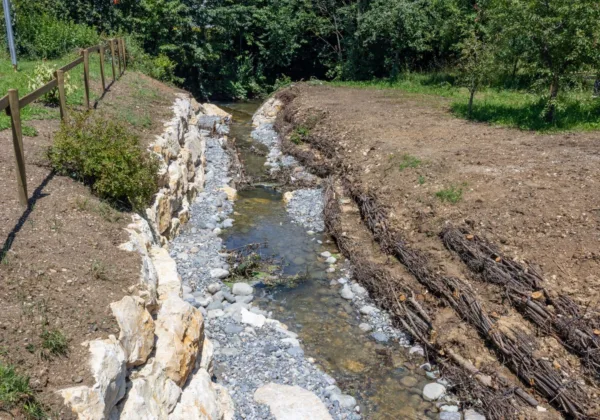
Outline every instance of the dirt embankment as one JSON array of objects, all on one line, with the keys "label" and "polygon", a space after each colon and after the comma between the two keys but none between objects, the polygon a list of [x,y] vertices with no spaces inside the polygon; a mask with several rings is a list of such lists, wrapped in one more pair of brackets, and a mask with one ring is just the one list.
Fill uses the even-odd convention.
[{"label": "dirt embankment", "polygon": [[[93,385],[87,365],[88,351],[80,343],[120,332],[108,304],[128,294],[127,288],[138,282],[140,267],[139,254],[119,250],[117,246],[129,240],[123,229],[131,220],[131,215],[114,209],[92,196],[88,188],[70,178],[53,175],[46,157],[46,152],[58,127],[58,121],[34,121],[28,123],[36,128],[38,136],[24,138],[26,168],[31,207],[27,210],[20,206],[17,197],[14,157],[10,129],[0,132],[0,301],[0,363],[15,366],[18,373],[30,377],[30,385],[49,416],[62,419],[71,418],[70,410],[63,406],[62,399],[53,391],[78,384]],[[96,111],[125,120],[147,145],[163,128],[162,121],[171,117],[176,90],[137,73],[127,73],[115,83],[101,100]],[[66,355],[52,354],[64,350],[61,335],[67,340]],[[24,413],[13,413],[18,417]]]},{"label": "dirt embankment", "polygon": [[[600,222],[600,136],[594,133],[541,135],[457,120],[448,113],[443,99],[405,94],[395,91],[348,89],[301,85],[278,94],[286,106],[276,125],[284,137],[284,151],[295,155],[321,175],[328,174],[346,187],[344,193],[354,199],[363,221],[383,253],[395,256],[419,283],[399,271],[397,285],[420,294],[436,296],[432,302],[423,301],[425,315],[412,326],[426,334],[435,329],[436,337],[423,337],[435,349],[456,349],[481,371],[495,372],[505,365],[517,376],[508,378],[540,401],[547,400],[568,416],[591,419],[597,416],[600,339],[598,304],[600,296],[599,262]],[[351,232],[347,218],[342,211],[343,233]],[[402,313],[402,304],[387,304]],[[492,353],[480,352],[484,344]]]}]

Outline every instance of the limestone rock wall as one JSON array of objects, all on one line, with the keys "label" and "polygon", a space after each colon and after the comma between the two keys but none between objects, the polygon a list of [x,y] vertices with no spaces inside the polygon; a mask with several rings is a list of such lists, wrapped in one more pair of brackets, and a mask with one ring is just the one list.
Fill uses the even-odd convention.
[{"label": "limestone rock wall", "polygon": [[81,386],[60,390],[65,402],[80,419],[91,420],[112,419],[196,419],[229,420],[234,416],[233,403],[227,391],[211,381],[213,346],[204,335],[204,320],[200,311],[182,299],[182,282],[177,271],[177,266],[166,248],[169,240],[176,236],[182,223],[188,221],[190,205],[204,186],[205,144],[205,131],[199,129],[199,121],[210,119],[222,127],[230,116],[212,105],[201,105],[182,94],[173,104],[174,118],[165,124],[165,130],[150,147],[161,158],[160,189],[152,206],[146,210],[147,220],[136,214],[127,229],[131,239],[120,247],[125,250],[140,253],[142,260],[139,284],[130,289],[132,294],[110,305],[120,329],[119,337],[112,336],[82,344],[90,349],[89,365],[95,381],[94,386]]},{"label": "limestone rock wall", "polygon": [[160,160],[159,179],[159,191],[152,206],[147,211],[148,219],[163,244],[177,235],[180,226],[188,221],[190,205],[204,186],[205,142],[198,122],[210,119],[220,125],[231,116],[212,104],[202,105],[182,94],[176,100],[173,106],[174,116],[171,120],[165,123],[165,129],[161,135],[157,136],[151,147]]}]

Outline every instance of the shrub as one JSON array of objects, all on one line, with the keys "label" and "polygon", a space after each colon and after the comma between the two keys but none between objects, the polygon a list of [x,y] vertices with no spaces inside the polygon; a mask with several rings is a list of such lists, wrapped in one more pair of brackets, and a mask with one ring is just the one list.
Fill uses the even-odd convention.
[{"label": "shrub", "polygon": [[15,34],[18,53],[23,56],[33,59],[50,59],[57,58],[75,49],[88,47],[99,43],[100,39],[94,28],[86,25],[61,20],[54,16],[45,14],[21,14],[17,17]]},{"label": "shrub", "polygon": [[89,113],[81,113],[75,115],[71,120],[63,124],[55,137],[54,144],[50,150],[49,155],[53,168],[60,174],[71,176],[91,186],[92,191],[100,197],[117,206],[141,211],[150,201],[157,188],[156,174],[158,169],[158,160],[141,148],[138,137],[129,131],[124,123],[107,119],[97,114],[93,116]]},{"label": "shrub", "polygon": [[[33,77],[29,77],[29,81],[28,88],[32,91],[41,87],[52,80],[54,78],[54,74],[57,69],[56,65],[51,65],[45,62],[43,62],[35,67]],[[54,88],[42,97],[42,102],[49,104],[58,104],[59,100],[58,92],[58,88]],[[64,82],[65,94],[68,96],[75,92],[76,86],[70,82],[70,75],[68,72],[64,74]]]},{"label": "shrub", "polygon": [[170,59],[167,55],[161,53],[158,57],[154,57],[144,51],[141,45],[134,36],[126,36],[127,52],[128,64],[129,68],[139,71],[151,77],[164,82],[176,84],[183,82],[183,79],[175,76],[176,63]]}]

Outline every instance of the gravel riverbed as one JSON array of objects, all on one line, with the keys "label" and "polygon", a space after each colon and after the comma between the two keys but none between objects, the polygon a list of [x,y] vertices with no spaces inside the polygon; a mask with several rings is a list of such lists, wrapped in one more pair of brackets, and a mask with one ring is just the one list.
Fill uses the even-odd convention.
[{"label": "gravel riverbed", "polygon": [[[275,419],[267,405],[255,401],[255,392],[269,383],[298,386],[316,395],[333,419],[361,419],[360,409],[352,396],[344,394],[336,385],[336,380],[318,368],[312,359],[305,356],[301,341],[297,335],[267,313],[252,304],[255,294],[263,292],[245,283],[226,284],[230,269],[224,244],[218,234],[235,224],[233,217],[234,205],[228,189],[230,161],[224,137],[210,137],[206,145],[206,171],[205,188],[191,208],[191,219],[171,245],[171,255],[176,260],[183,283],[184,299],[200,309],[205,317],[205,330],[214,347],[214,370],[216,381],[229,389],[236,408],[236,419]],[[408,337],[393,326],[387,313],[378,309],[363,287],[351,280],[351,265],[339,263],[332,255],[322,255],[329,262],[331,271],[340,274],[331,283],[331,287],[336,287],[341,297],[349,302],[361,318],[360,329],[373,340],[382,343],[393,341],[410,348],[409,353],[423,354],[423,349],[418,346],[411,346]],[[286,208],[292,220],[310,231],[323,231],[323,197],[321,188],[293,190],[286,201]],[[314,179],[295,159],[281,155],[277,135],[270,124],[264,124],[254,130],[252,137],[270,148],[268,161],[272,173],[286,166],[292,166],[290,184],[297,179]],[[440,419],[462,419],[454,398],[446,393],[445,381],[439,378],[435,367],[425,363],[422,367],[432,382],[423,389],[424,399],[434,398],[440,408]],[[280,398],[294,400],[294,395],[283,394]],[[227,133],[226,126],[216,132]]]},{"label": "gravel riverbed", "polygon": [[231,182],[228,173],[230,162],[223,138],[208,138],[206,156],[207,161],[205,189],[192,206],[191,219],[178,237],[172,242],[171,255],[176,261],[184,286],[184,298],[202,311],[206,319],[205,330],[214,347],[214,369],[217,381],[228,388],[236,406],[236,419],[270,419],[269,407],[254,402],[254,394],[258,388],[270,382],[288,385],[296,385],[312,392],[320,398],[334,419],[360,419],[361,415],[355,412],[356,401],[352,397],[344,395],[335,386],[335,380],[323,372],[306,358],[296,334],[287,330],[286,326],[275,320],[252,304],[254,288],[245,284],[237,284],[230,288],[224,283],[230,272],[222,239],[218,236],[222,229],[232,226],[234,220],[229,217],[233,211],[233,204],[223,190]]}]

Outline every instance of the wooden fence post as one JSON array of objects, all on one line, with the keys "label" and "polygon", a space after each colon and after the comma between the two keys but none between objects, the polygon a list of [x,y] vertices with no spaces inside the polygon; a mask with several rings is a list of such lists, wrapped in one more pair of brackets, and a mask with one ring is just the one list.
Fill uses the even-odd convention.
[{"label": "wooden fence post", "polygon": [[86,107],[86,110],[90,108],[90,99],[89,76],[89,53],[87,49],[83,51],[83,56],[84,62],[83,60],[84,68],[84,95],[85,95],[84,99]]},{"label": "wooden fence post", "polygon": [[102,87],[103,93],[106,89],[106,86],[104,68],[104,61],[105,59],[104,54],[104,50],[105,46],[101,44],[100,47],[99,51],[100,61],[100,69],[101,75]]},{"label": "wooden fence post", "polygon": [[125,71],[127,66],[126,59],[127,56],[126,51],[126,47],[125,40],[126,39],[122,38],[122,42],[123,58],[124,67],[123,71]]},{"label": "wooden fence post", "polygon": [[121,62],[122,60],[120,46],[120,42],[118,38],[116,40],[115,38],[117,53],[118,56],[119,78],[122,74],[122,66]]},{"label": "wooden fence post", "polygon": [[111,59],[112,68],[113,82],[117,81],[116,80],[115,63],[115,52],[114,39],[110,39],[110,45],[111,53],[112,61]]},{"label": "wooden fence post", "polygon": [[55,75],[57,80],[58,85],[59,99],[59,104],[60,110],[61,120],[65,121],[67,117],[66,102],[66,98],[64,84],[64,70],[57,70]]},{"label": "wooden fence post", "polygon": [[28,199],[24,152],[23,148],[22,131],[20,115],[20,109],[18,91],[17,89],[9,89],[8,93],[9,99],[9,109],[10,113],[13,138],[13,144],[17,168],[17,174],[18,192],[20,203],[26,207],[28,204]]}]

